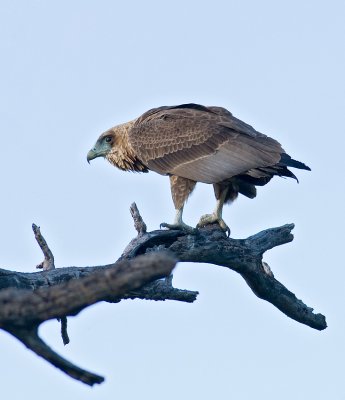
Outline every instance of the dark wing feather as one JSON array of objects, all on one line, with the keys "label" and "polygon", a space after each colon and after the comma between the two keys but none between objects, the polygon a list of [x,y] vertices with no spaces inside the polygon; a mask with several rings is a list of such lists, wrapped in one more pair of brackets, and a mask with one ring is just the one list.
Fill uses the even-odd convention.
[{"label": "dark wing feather", "polygon": [[232,116],[231,112],[219,107],[208,107],[192,104],[187,104],[179,106],[158,108],[150,110],[138,119],[129,132],[129,141],[140,160],[152,170],[161,174],[171,174],[206,183],[214,183],[224,181],[234,176],[254,168],[271,166],[279,162],[282,149],[278,142],[256,131],[250,126]]}]

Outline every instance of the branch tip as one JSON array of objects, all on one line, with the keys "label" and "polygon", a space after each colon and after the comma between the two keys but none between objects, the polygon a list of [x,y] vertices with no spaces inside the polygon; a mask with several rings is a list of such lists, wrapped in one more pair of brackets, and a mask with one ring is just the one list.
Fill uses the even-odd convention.
[{"label": "branch tip", "polygon": [[32,227],[36,240],[42,251],[44,256],[44,260],[39,264],[35,267],[38,269],[42,269],[45,271],[55,269],[54,258],[53,254],[50,249],[46,241],[40,231],[40,227],[33,223]]},{"label": "branch tip", "polygon": [[70,343],[70,340],[68,335],[67,326],[67,318],[65,315],[63,318],[62,316],[60,320],[61,326],[61,335],[63,342],[64,345],[66,345]]},{"label": "branch tip", "polygon": [[72,378],[80,381],[90,386],[104,382],[104,377],[95,374],[76,366],[62,357],[50,348],[38,335],[38,327],[35,326],[30,328],[10,328],[6,330],[20,341],[29,349],[65,373]]},{"label": "branch tip", "polygon": [[134,226],[137,232],[138,232],[138,236],[141,236],[147,232],[147,227],[141,216],[137,206],[135,202],[133,202],[130,207],[130,210],[132,217],[134,221]]}]

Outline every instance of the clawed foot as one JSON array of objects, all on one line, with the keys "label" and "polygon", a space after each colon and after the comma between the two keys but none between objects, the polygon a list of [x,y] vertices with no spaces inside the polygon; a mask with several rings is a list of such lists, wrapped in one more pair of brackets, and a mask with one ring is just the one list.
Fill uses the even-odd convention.
[{"label": "clawed foot", "polygon": [[222,230],[226,233],[229,238],[230,234],[230,229],[227,225],[222,218],[213,213],[214,214],[207,214],[202,216],[199,221],[197,225],[197,228],[200,228],[205,226],[209,224],[213,224],[213,223],[217,222]]},{"label": "clawed foot", "polygon": [[197,229],[192,227],[188,225],[183,222],[179,223],[169,224],[164,222],[160,224],[160,228],[166,228],[170,230],[174,230],[174,229],[178,230],[182,230],[188,233],[192,233],[190,234],[196,233]]}]

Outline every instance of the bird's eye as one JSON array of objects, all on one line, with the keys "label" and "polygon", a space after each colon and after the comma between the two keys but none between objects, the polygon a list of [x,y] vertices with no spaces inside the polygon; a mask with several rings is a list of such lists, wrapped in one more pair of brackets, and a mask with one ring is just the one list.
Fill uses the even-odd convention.
[{"label": "bird's eye", "polygon": [[105,142],[110,143],[112,139],[111,136],[107,136],[105,139]]}]

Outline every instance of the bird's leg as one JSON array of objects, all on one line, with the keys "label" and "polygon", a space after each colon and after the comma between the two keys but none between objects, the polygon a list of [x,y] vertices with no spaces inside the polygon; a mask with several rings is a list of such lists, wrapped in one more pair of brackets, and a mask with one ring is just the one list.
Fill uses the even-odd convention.
[{"label": "bird's leg", "polygon": [[182,219],[183,210],[185,202],[193,190],[197,182],[191,180],[173,175],[174,176],[170,176],[171,191],[174,204],[176,212],[174,221],[172,224],[164,223],[160,224],[160,227],[164,227],[170,229],[179,229],[187,232],[192,233],[196,231],[196,229],[185,224]]},{"label": "bird's leg", "polygon": [[222,212],[224,203],[226,199],[228,192],[228,187],[224,187],[220,192],[220,194],[217,200],[215,209],[213,213],[204,215],[201,217],[197,225],[198,228],[203,227],[206,225],[218,222],[219,226],[230,236],[230,229],[226,223],[224,221],[222,217]]},{"label": "bird's leg", "polygon": [[164,223],[164,222],[160,224],[161,229],[162,227],[170,229],[177,229],[185,231],[189,233],[192,233],[196,231],[196,229],[184,223],[182,219],[183,209],[183,205],[181,208],[177,209],[176,210],[175,218],[173,223],[172,224]]}]

